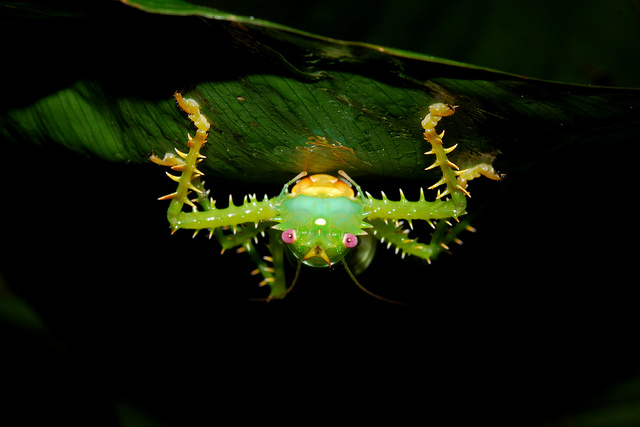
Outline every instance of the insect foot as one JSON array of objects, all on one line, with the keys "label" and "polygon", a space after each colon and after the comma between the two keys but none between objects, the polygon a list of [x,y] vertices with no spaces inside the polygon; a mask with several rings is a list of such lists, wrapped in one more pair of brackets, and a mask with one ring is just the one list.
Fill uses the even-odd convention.
[{"label": "insect foot", "polygon": [[487,163],[481,163],[461,171],[457,173],[458,177],[459,186],[466,189],[468,182],[481,176],[494,180],[498,181],[502,179],[504,175],[497,172],[491,164]]}]

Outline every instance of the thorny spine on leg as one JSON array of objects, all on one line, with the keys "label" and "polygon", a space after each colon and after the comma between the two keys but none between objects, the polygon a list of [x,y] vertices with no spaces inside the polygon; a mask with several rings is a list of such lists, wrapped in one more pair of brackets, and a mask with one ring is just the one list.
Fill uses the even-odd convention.
[{"label": "thorny spine on leg", "polygon": [[167,215],[170,224],[173,232],[180,228],[177,222],[185,203],[197,211],[197,207],[188,197],[190,192],[194,191],[199,194],[205,193],[199,181],[203,173],[197,169],[196,165],[206,157],[200,154],[201,148],[206,142],[210,126],[205,116],[201,114],[198,104],[193,100],[183,98],[180,92],[176,92],[174,96],[180,108],[188,114],[189,119],[193,122],[197,129],[195,139],[188,134],[189,153],[184,153],[176,149],[177,157],[172,154],[167,154],[162,160],[153,155],[149,158],[154,162],[164,166],[169,166],[172,170],[182,173],[178,176],[167,172],[167,176],[178,183],[178,188],[175,192],[159,198],[161,200],[171,200]]},{"label": "thorny spine on leg", "polygon": [[[180,177],[167,172],[167,175],[178,184],[178,188],[175,192],[159,198],[161,200],[171,200],[167,215],[172,231],[176,231],[180,228],[194,228],[194,238],[202,228],[209,228],[209,238],[215,237],[222,246],[222,251],[238,246],[237,252],[246,252],[253,260],[258,267],[253,273],[263,276],[261,286],[268,285],[272,290],[271,294],[285,293],[286,289],[284,273],[276,271],[278,267],[274,259],[277,254],[279,258],[283,258],[282,248],[271,249],[272,256],[261,256],[253,242],[259,234],[264,235],[271,223],[262,221],[272,216],[273,206],[267,197],[262,201],[258,201],[255,195],[245,197],[244,202],[241,206],[235,206],[230,196],[229,201],[229,208],[219,209],[215,208],[215,201],[209,198],[209,191],[205,190],[204,183],[201,178],[204,174],[197,169],[197,164],[207,157],[200,154],[200,150],[206,142],[210,126],[205,116],[201,114],[199,106],[195,100],[183,98],[180,92],[176,92],[174,96],[180,108],[187,113],[190,120],[197,128],[195,138],[188,134],[188,154],[175,149],[177,156],[169,152],[162,160],[153,154],[149,158],[155,163],[169,167],[173,170],[181,173]],[[222,218],[228,218],[232,216],[237,217],[236,223],[222,224]],[[193,212],[182,212],[185,204],[191,206]],[[190,192],[196,192],[194,200],[189,198]],[[234,233],[223,233],[227,229],[232,229]],[[198,210],[196,203],[202,207],[203,211]],[[284,193],[290,183],[283,188]],[[255,222],[247,226],[246,222]],[[283,264],[278,258],[278,263]]]},{"label": "thorny spine on leg", "polygon": [[[184,110],[197,128],[196,136],[192,138],[189,134],[189,152],[186,154],[176,150],[178,157],[168,153],[162,160],[153,155],[149,159],[160,165],[169,166],[174,170],[181,172],[181,176],[167,174],[170,178],[179,183],[177,191],[161,198],[161,200],[172,199],[167,216],[173,231],[182,228],[196,230],[206,228],[213,229],[225,226],[233,227],[246,223],[258,223],[275,216],[277,210],[273,200],[266,197],[260,202],[255,195],[246,196],[242,205],[234,205],[230,196],[229,207],[220,209],[216,208],[213,202],[209,202],[204,211],[199,211],[193,201],[188,198],[188,194],[193,191],[200,195],[204,193],[204,188],[201,184],[200,179],[203,174],[195,166],[206,157],[199,153],[207,138],[207,132],[210,126],[205,116],[201,114],[199,106],[195,100],[189,99],[183,99],[178,91],[175,96],[180,108]],[[182,211],[184,204],[191,206],[194,211],[188,212]]]},{"label": "thorny spine on leg", "polygon": [[[465,172],[448,159],[447,155],[456,148],[457,144],[447,148],[443,146],[444,130],[439,135],[435,129],[442,117],[451,116],[456,111],[454,107],[439,103],[430,106],[429,112],[421,123],[424,130],[424,139],[430,143],[431,149],[424,155],[436,155],[436,160],[424,170],[430,170],[439,167],[442,173],[442,178],[428,189],[434,189],[444,184],[447,186],[443,192],[439,190],[435,201],[427,201],[421,188],[419,201],[414,202],[408,201],[400,189],[400,201],[390,201],[383,192],[381,202],[376,200],[367,192],[367,195],[372,211],[367,220],[374,225],[374,235],[389,247],[394,246],[397,253],[408,254],[422,258],[430,262],[438,253],[449,249],[445,241],[449,240],[445,233],[448,218],[452,218],[459,222],[459,216],[465,215],[466,203],[466,197],[471,197],[463,185],[456,178]],[[401,228],[405,220],[412,229],[412,222],[415,218],[425,220],[434,228],[431,242],[427,244],[408,237],[409,230]],[[436,225],[431,221],[437,219],[443,220]],[[461,243],[458,238],[451,240]]]},{"label": "thorny spine on leg", "polygon": [[429,170],[439,166],[443,175],[442,179],[428,189],[434,189],[443,184],[447,187],[443,192],[439,191],[436,199],[440,199],[446,195],[450,195],[458,207],[466,206],[466,201],[465,196],[470,197],[470,195],[465,188],[459,184],[456,177],[464,172],[459,170],[458,166],[448,160],[447,155],[453,151],[457,146],[457,144],[444,149],[442,140],[444,136],[445,132],[437,133],[435,128],[442,117],[446,117],[454,114],[456,107],[450,107],[442,103],[429,106],[429,113],[423,120],[421,124],[424,130],[424,139],[428,141],[431,145],[431,150],[424,153],[426,155],[434,154],[436,157],[436,161],[424,170]]}]

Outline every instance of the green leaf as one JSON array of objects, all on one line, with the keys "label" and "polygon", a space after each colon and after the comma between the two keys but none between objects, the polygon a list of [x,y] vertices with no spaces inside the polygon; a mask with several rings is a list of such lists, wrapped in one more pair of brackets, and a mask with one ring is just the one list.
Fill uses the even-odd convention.
[{"label": "green leaf", "polygon": [[[152,150],[161,155],[175,147],[184,149],[191,126],[172,100],[172,92],[178,88],[197,100],[213,125],[202,168],[207,174],[245,181],[282,182],[301,170],[328,172],[343,169],[353,175],[429,179],[423,168],[429,165],[419,123],[434,101],[460,106],[455,115],[440,125],[447,130],[446,141],[460,144],[454,159],[462,168],[496,159],[499,172],[507,172],[568,146],[587,147],[590,141],[638,134],[639,90],[580,86],[529,79],[414,53],[361,43],[328,39],[269,22],[231,14],[182,1],[130,1],[125,3],[155,14],[142,13],[118,4],[105,8],[105,15],[90,15],[94,22],[87,25],[87,11],[67,11],[65,21],[41,18],[58,42],[70,44],[81,34],[84,42],[92,44],[89,50],[65,59],[66,81],[25,97],[14,94],[20,101],[2,115],[2,136],[14,141],[56,142],[76,151],[90,153],[109,160],[145,162]],[[25,10],[15,6],[20,13],[14,14],[8,27],[21,25]]]}]

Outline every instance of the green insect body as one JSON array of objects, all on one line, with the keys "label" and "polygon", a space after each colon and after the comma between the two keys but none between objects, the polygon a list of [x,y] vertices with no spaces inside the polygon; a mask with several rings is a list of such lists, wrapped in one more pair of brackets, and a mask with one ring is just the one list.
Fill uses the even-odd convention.
[{"label": "green insect body", "polygon": [[363,204],[359,200],[346,196],[333,197],[309,196],[302,194],[294,195],[281,201],[280,209],[281,215],[272,219],[279,223],[271,228],[283,231],[282,239],[298,259],[308,266],[317,267],[330,266],[339,262],[357,243],[357,235],[367,234],[363,229],[371,226],[362,220],[366,215]]},{"label": "green insect body", "polygon": [[[340,178],[324,174],[307,175],[304,171],[285,184],[277,197],[259,199],[254,195],[246,196],[242,204],[235,206],[231,197],[227,208],[217,208],[205,189],[201,178],[204,174],[197,169],[197,164],[203,160],[200,150],[206,141],[210,125],[196,101],[184,98],[177,91],[175,97],[180,108],[185,111],[197,129],[195,137],[188,136],[189,153],[176,150],[177,156],[169,152],[162,159],[152,154],[150,158],[155,163],[170,167],[181,175],[168,174],[178,185],[177,191],[159,199],[171,201],[167,215],[172,231],[180,229],[194,229],[196,235],[200,229],[209,229],[209,237],[216,237],[224,251],[236,247],[250,255],[258,267],[252,274],[263,276],[262,285],[270,285],[269,299],[284,297],[288,291],[284,275],[285,250],[289,250],[298,261],[298,273],[301,264],[316,268],[326,268],[342,262],[353,277],[344,258],[359,245],[358,235],[364,240],[372,236],[401,252],[430,261],[447,248],[444,237],[450,223],[447,219],[457,220],[465,213],[467,196],[466,182],[474,177],[465,170],[461,171],[446,157],[456,146],[445,148],[442,143],[444,132],[437,134],[435,128],[441,118],[454,114],[455,109],[444,104],[431,104],[429,113],[422,122],[424,137],[432,147],[425,155],[435,155],[435,162],[426,169],[440,168],[443,177],[428,189],[444,186],[433,201],[427,201],[422,188],[419,200],[409,202],[401,192],[400,201],[390,201],[383,192],[381,200],[364,191],[343,171],[339,171]],[[406,221],[411,227],[414,220],[427,220],[435,230],[429,243],[423,243],[408,237],[408,231],[401,227]],[[257,236],[268,232],[270,256],[261,257],[254,244]],[[371,260],[364,260],[361,268],[365,268]],[[191,207],[191,211],[183,210],[185,204]],[[193,200],[188,197],[193,193],[197,196]]]}]

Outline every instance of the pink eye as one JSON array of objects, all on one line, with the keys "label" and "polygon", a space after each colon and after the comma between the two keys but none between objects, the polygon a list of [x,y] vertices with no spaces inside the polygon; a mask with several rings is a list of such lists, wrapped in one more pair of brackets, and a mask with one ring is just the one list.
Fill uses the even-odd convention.
[{"label": "pink eye", "polygon": [[350,233],[346,233],[343,238],[343,242],[344,246],[348,248],[352,248],[356,246],[358,242],[358,240],[356,236]]},{"label": "pink eye", "polygon": [[291,229],[288,229],[282,233],[282,239],[284,243],[289,244],[295,242],[297,236],[295,230]]}]

